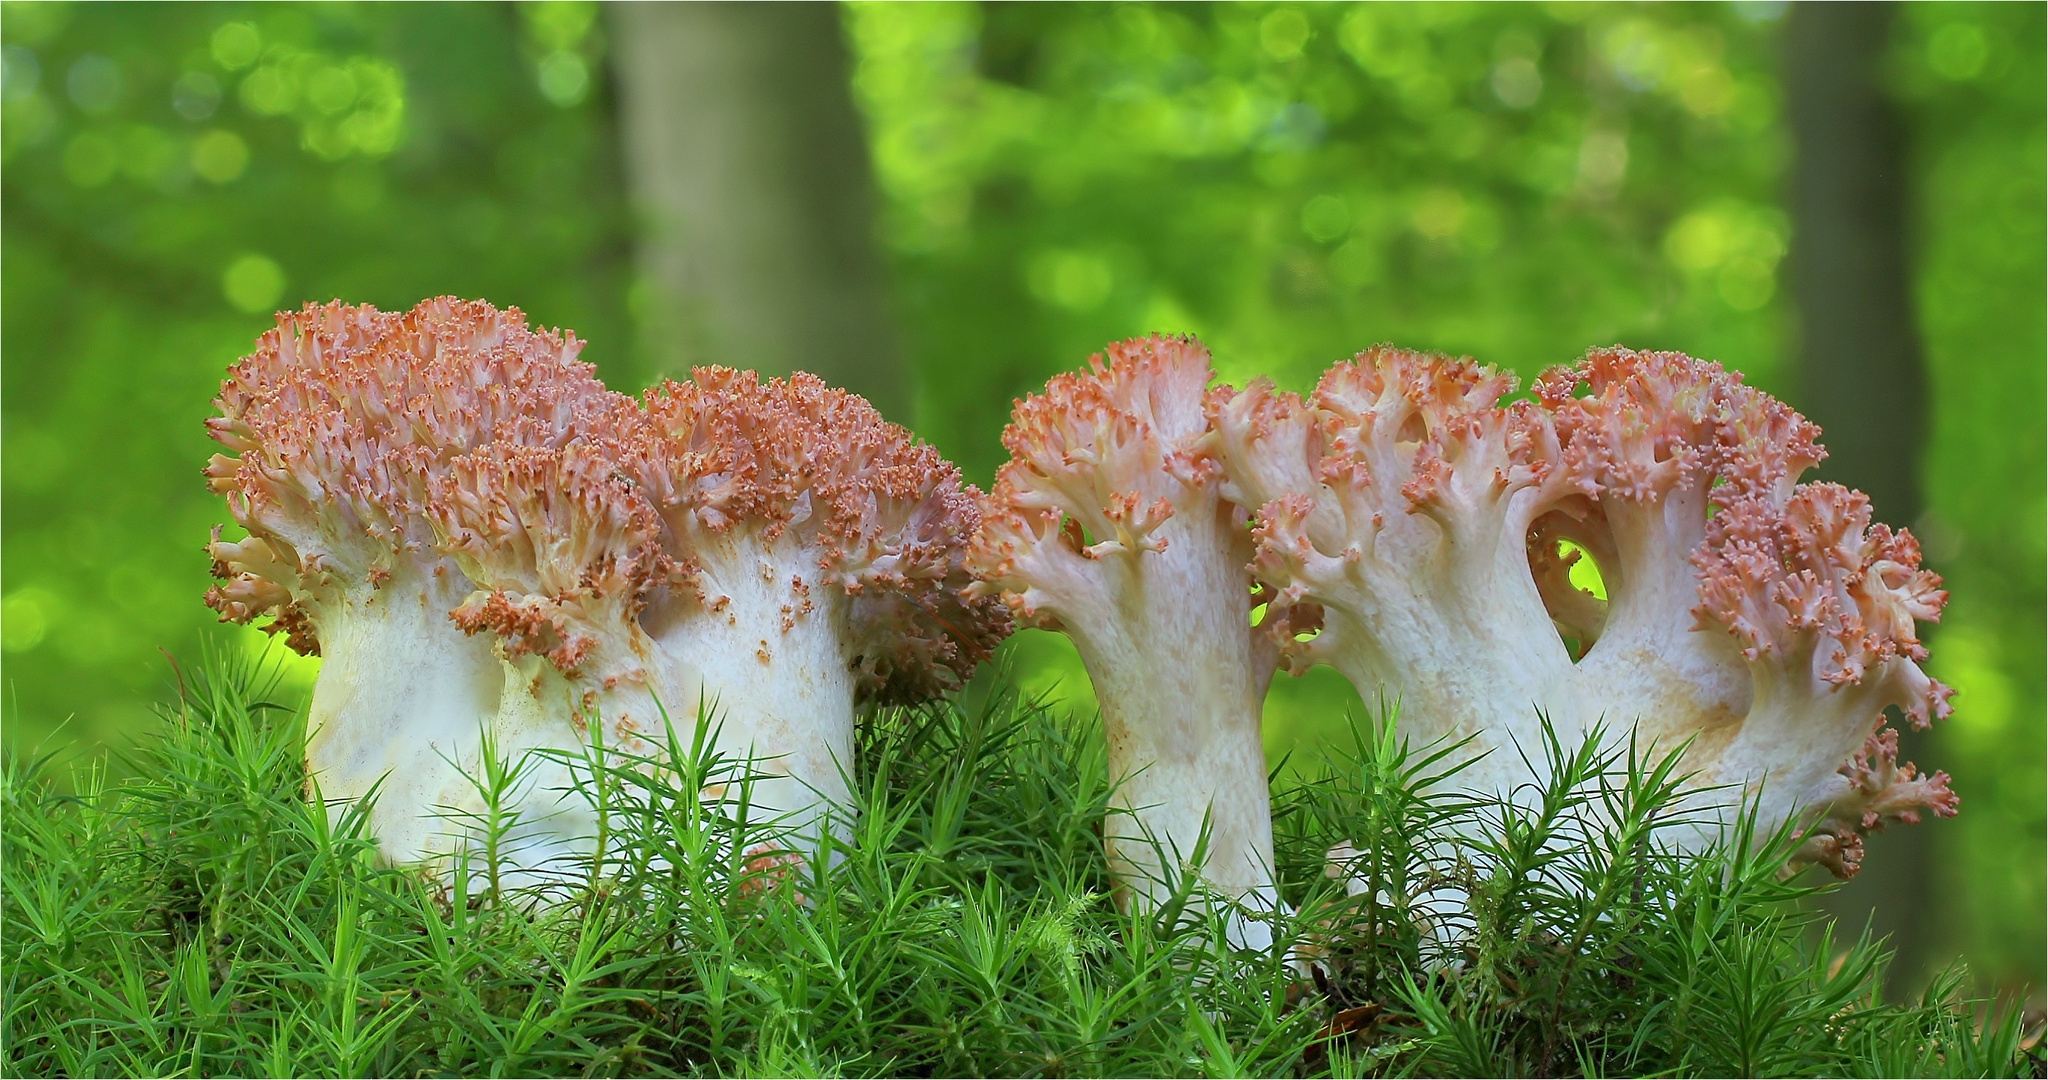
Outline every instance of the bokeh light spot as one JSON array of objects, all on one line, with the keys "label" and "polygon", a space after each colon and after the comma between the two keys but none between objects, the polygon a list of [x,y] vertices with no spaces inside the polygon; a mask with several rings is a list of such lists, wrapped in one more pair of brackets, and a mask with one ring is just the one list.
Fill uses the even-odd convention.
[{"label": "bokeh light spot", "polygon": [[1108,260],[1092,252],[1053,249],[1039,253],[1030,260],[1027,271],[1027,282],[1034,297],[1058,307],[1078,311],[1093,310],[1108,298],[1114,284],[1114,274]]},{"label": "bokeh light spot", "polygon": [[248,314],[259,314],[274,310],[285,289],[286,278],[283,270],[275,261],[261,254],[249,253],[241,256],[229,265],[222,277],[223,296],[237,309]]},{"label": "bokeh light spot", "polygon": [[330,115],[338,114],[348,109],[356,100],[357,88],[355,80],[347,69],[337,66],[330,66],[317,71],[306,81],[306,99],[317,110]]},{"label": "bokeh light spot", "polygon": [[537,71],[539,89],[547,100],[558,107],[568,108],[581,103],[586,96],[590,80],[588,67],[582,57],[572,52],[558,51],[547,56],[540,64]]},{"label": "bokeh light spot", "polygon": [[266,66],[252,72],[242,80],[238,91],[241,101],[252,113],[262,116],[277,115],[288,112],[297,105],[298,94],[296,85],[277,67]]},{"label": "bokeh light spot", "polygon": [[1436,188],[1425,192],[1416,200],[1413,212],[1413,220],[1417,232],[1434,240],[1455,236],[1463,230],[1467,220],[1467,206],[1463,195],[1454,189]]},{"label": "bokeh light spot", "polygon": [[1508,107],[1519,110],[1532,107],[1540,97],[1543,87],[1541,72],[1530,58],[1515,57],[1503,61],[1495,66],[1490,81],[1491,88],[1498,100]]},{"label": "bokeh light spot", "polygon": [[113,177],[120,167],[120,150],[112,139],[99,131],[84,131],[74,136],[66,146],[63,158],[63,168],[67,179],[77,186],[89,188],[103,185]]},{"label": "bokeh light spot", "polygon": [[15,591],[0,602],[0,648],[9,653],[29,652],[43,642],[57,608],[56,598],[46,590],[32,586]]},{"label": "bokeh light spot", "polygon": [[127,128],[122,140],[122,169],[132,181],[144,184],[164,184],[172,180],[181,158],[179,141],[161,129],[147,124],[137,124]]},{"label": "bokeh light spot", "polygon": [[1629,153],[1626,135],[1619,131],[1596,129],[1587,134],[1579,149],[1578,180],[1581,190],[1597,198],[1611,198],[1619,188],[1627,172]]},{"label": "bokeh light spot", "polygon": [[40,79],[40,64],[33,51],[17,46],[10,45],[0,50],[0,101],[14,102],[35,95]]},{"label": "bokeh light spot", "polygon": [[1775,293],[1775,269],[1770,263],[1758,258],[1742,258],[1729,262],[1717,275],[1717,291],[1730,308],[1739,311],[1754,311],[1764,306]]},{"label": "bokeh light spot", "polygon": [[1291,60],[1300,56],[1312,32],[1308,19],[1300,10],[1292,8],[1282,8],[1267,15],[1260,23],[1260,39],[1262,47],[1269,56],[1277,60]]},{"label": "bokeh light spot", "polygon": [[118,101],[122,86],[120,70],[114,61],[104,56],[88,54],[73,62],[67,76],[67,91],[72,101],[83,111],[94,114],[106,113],[112,109]]},{"label": "bokeh light spot", "polygon": [[261,39],[256,27],[249,22],[232,22],[217,28],[211,38],[211,52],[214,59],[224,67],[230,70],[240,69],[254,62],[261,53]]},{"label": "bokeh light spot", "polygon": [[194,172],[204,179],[215,184],[225,184],[238,178],[246,168],[251,157],[246,142],[235,132],[215,129],[204,133],[193,142],[191,153],[191,162]]},{"label": "bokeh light spot", "polygon": [[1928,64],[1936,74],[1953,81],[1962,81],[1970,79],[1981,73],[1988,58],[1989,44],[1983,32],[1978,26],[1967,23],[1950,23],[1942,27],[1931,36],[1928,47]]},{"label": "bokeh light spot", "polygon": [[1348,205],[1343,199],[1328,194],[1315,196],[1306,202],[1301,213],[1301,224],[1305,233],[1319,242],[1333,241],[1345,235],[1351,225],[1351,213]]},{"label": "bokeh light spot", "polygon": [[221,84],[211,75],[202,71],[187,71],[172,86],[172,109],[185,119],[197,122],[210,118],[217,109],[222,95]]}]

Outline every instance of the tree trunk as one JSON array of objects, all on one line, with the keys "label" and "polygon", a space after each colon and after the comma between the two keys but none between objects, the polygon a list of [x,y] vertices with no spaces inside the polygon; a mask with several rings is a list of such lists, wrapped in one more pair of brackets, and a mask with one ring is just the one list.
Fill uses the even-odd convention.
[{"label": "tree trunk", "polygon": [[[1883,3],[1807,2],[1792,5],[1785,44],[1788,99],[1795,144],[1792,204],[1794,225],[1790,269],[1801,324],[1799,359],[1801,408],[1822,427],[1829,456],[1818,475],[1862,490],[1871,496],[1875,518],[1896,525],[1912,524],[1921,511],[1920,465],[1927,424],[1927,382],[1914,308],[1907,249],[1907,162],[1904,125],[1881,83],[1893,8]],[[1888,831],[1871,839],[1864,871],[1828,904],[1855,931],[1868,916],[1877,932],[1893,936],[1899,991],[1904,992],[1926,974],[1933,944],[1935,848],[1943,825],[1933,822]],[[1931,740],[1902,732],[1907,755],[1925,758]]]},{"label": "tree trunk", "polygon": [[893,420],[907,420],[908,396],[874,243],[869,162],[862,126],[850,95],[849,68],[837,4],[634,3],[611,5],[629,185],[641,216],[639,313],[644,357],[657,372],[674,375],[693,364],[715,363],[779,374],[804,369],[864,395]]}]

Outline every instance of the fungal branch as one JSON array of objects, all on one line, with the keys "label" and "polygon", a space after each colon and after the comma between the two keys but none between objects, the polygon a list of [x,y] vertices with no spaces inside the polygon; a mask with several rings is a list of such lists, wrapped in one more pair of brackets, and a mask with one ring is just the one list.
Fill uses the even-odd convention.
[{"label": "fungal branch", "polygon": [[1552,438],[1542,415],[1529,407],[1497,408],[1496,401],[1515,386],[1511,378],[1470,362],[1381,347],[1331,369],[1306,400],[1276,392],[1262,380],[1240,393],[1220,390],[1211,400],[1215,440],[1232,487],[1258,508],[1253,572],[1287,603],[1313,602],[1322,612],[1322,631],[1310,640],[1287,644],[1290,671],[1320,662],[1334,666],[1372,699],[1398,695],[1417,739],[1471,738],[1474,753],[1497,749],[1478,766],[1481,773],[1512,754],[1510,740],[1532,745],[1538,722],[1528,704],[1546,700],[1572,667],[1528,568],[1525,540],[1533,518],[1557,498],[1561,488],[1541,451]]},{"label": "fungal branch", "polygon": [[[1055,377],[1042,393],[1020,401],[1002,439],[1013,459],[1000,469],[968,557],[988,593],[1000,595],[1023,625],[1062,631],[1074,641],[1100,701],[1118,814],[1105,825],[1105,840],[1123,905],[1150,905],[1179,873],[1196,871],[1219,894],[1268,911],[1276,905],[1270,813],[1260,719],[1263,694],[1277,656],[1254,640],[1265,631],[1252,627],[1250,509],[1225,497],[1222,471],[1208,443],[1204,399],[1212,375],[1207,352],[1191,339],[1155,337],[1114,344],[1084,372]],[[1232,931],[1242,943],[1264,944],[1270,932],[1261,922],[1237,920]]]}]

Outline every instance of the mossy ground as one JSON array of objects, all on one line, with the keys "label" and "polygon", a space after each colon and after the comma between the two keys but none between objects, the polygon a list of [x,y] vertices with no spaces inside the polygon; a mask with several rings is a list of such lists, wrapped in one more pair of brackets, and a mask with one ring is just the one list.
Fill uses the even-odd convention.
[{"label": "mossy ground", "polygon": [[[1684,857],[1659,844],[1680,779],[1666,763],[1550,746],[1558,783],[1514,808],[1422,794],[1444,757],[1410,751],[1368,719],[1351,747],[1274,793],[1281,889],[1295,915],[1276,920],[1280,949],[1233,953],[1199,897],[1142,917],[1118,913],[1098,838],[1110,796],[1097,729],[1003,692],[869,718],[859,749],[852,843],[789,878],[748,859],[764,837],[698,791],[734,768],[680,743],[675,769],[611,758],[584,775],[606,811],[607,854],[544,891],[498,891],[482,854],[462,888],[379,863],[355,816],[336,827],[303,793],[300,716],[249,670],[218,664],[166,710],[161,734],[127,751],[120,784],[90,762],[60,783],[50,761],[9,761],[4,788],[4,1008],[0,1069],[10,1075],[1868,1075],[2042,1075],[2015,1013],[1958,998],[1954,973],[1910,1006],[1883,1002],[1883,944],[1831,933],[1798,903],[1810,887],[1778,880],[1791,836],[1735,837],[1727,851]],[[1329,847],[1356,845],[1357,896],[1324,873]]]}]

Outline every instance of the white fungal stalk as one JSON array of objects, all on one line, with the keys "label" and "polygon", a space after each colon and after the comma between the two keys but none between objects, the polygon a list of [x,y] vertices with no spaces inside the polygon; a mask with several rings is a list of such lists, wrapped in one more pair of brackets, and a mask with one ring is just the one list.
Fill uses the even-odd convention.
[{"label": "white fungal stalk", "polygon": [[654,638],[659,654],[674,661],[678,694],[693,707],[699,701],[718,728],[717,746],[747,763],[756,778],[749,799],[758,814],[818,840],[821,818],[837,809],[840,836],[847,834],[855,726],[856,680],[849,663],[848,599],[818,568],[818,557],[786,530],[772,542],[754,534],[720,537],[695,546],[695,588],[704,595],[655,613]]}]

